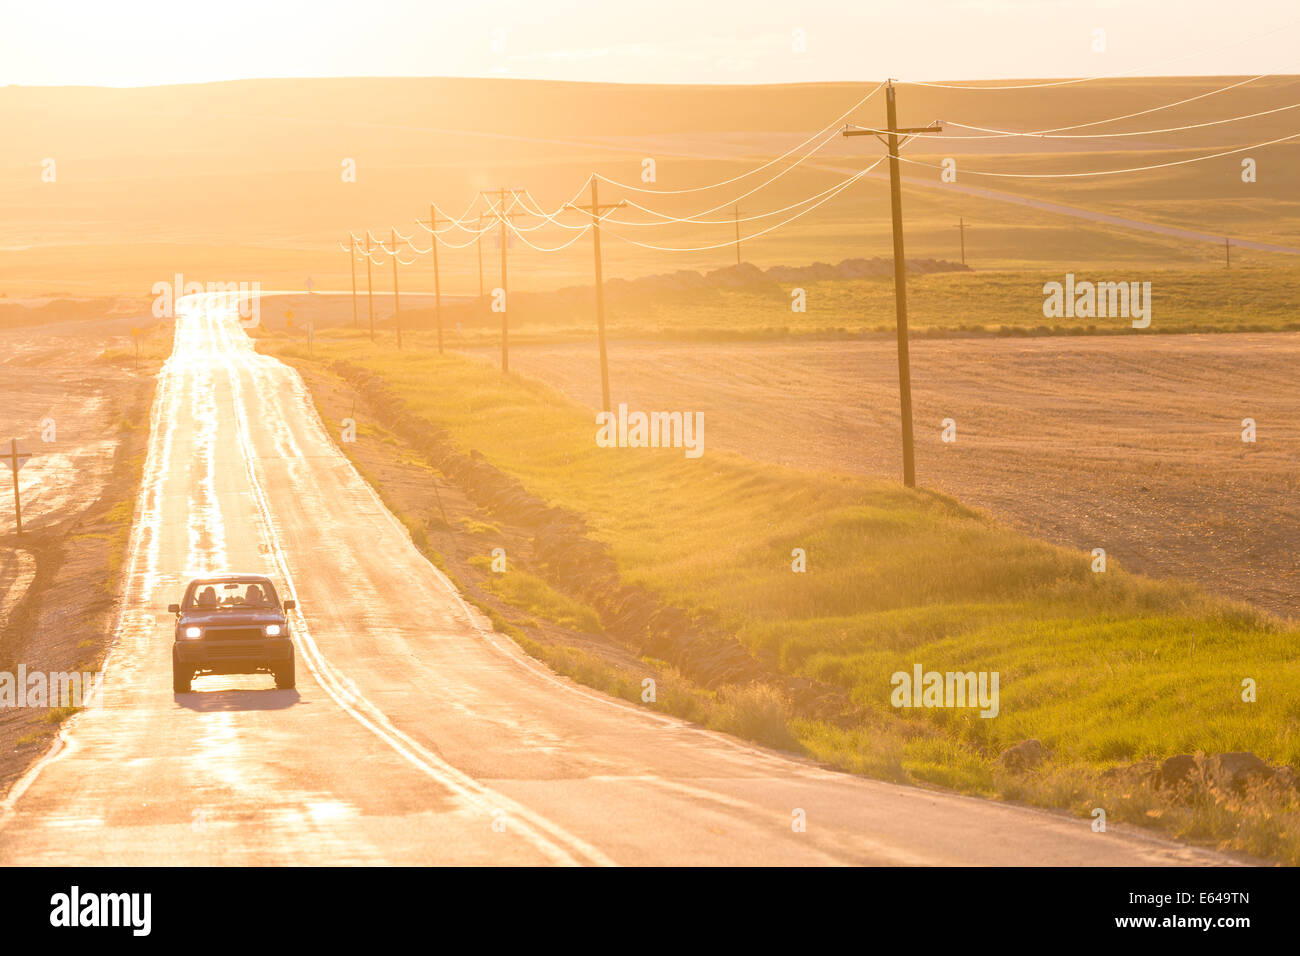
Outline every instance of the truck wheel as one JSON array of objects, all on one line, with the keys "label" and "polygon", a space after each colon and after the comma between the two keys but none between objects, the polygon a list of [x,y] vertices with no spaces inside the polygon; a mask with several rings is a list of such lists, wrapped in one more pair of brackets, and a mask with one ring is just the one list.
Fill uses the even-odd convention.
[{"label": "truck wheel", "polygon": [[291,656],[287,662],[275,669],[274,674],[276,689],[295,689],[295,659]]},{"label": "truck wheel", "polygon": [[173,655],[173,687],[174,693],[190,693],[193,674],[192,670],[180,662],[174,650]]}]

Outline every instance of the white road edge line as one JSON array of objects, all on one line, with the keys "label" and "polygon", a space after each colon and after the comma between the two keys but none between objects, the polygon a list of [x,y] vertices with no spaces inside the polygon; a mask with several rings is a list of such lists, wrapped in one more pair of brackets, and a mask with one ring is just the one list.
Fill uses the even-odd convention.
[{"label": "white road edge line", "polygon": [[[575,855],[597,865],[614,866],[615,862],[599,850],[513,800],[485,786],[446,762],[408,735],[394,727],[383,712],[364,696],[329,663],[316,644],[301,610],[294,610],[297,626],[292,630],[308,666],[321,686],[337,705],[415,766],[464,799],[488,812],[504,809],[510,818],[523,821],[518,830],[540,850],[559,862],[578,865]],[[248,438],[248,429],[237,365],[255,375],[257,370],[247,361],[228,365],[235,411],[237,440],[243,453],[246,470],[273,561],[282,575],[290,595],[297,596],[287,559],[271,522],[269,502],[253,465],[255,457]],[[235,326],[242,337],[244,331]]]}]

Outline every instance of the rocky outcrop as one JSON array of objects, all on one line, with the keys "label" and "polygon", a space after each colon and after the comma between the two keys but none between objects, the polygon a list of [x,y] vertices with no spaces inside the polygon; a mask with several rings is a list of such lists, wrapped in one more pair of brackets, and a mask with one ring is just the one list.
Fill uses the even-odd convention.
[{"label": "rocky outcrop", "polygon": [[1030,738],[1017,743],[1010,747],[1002,753],[999,759],[1003,766],[1011,770],[1029,770],[1035,768],[1047,758],[1048,752],[1044,746],[1039,740]]},{"label": "rocky outcrop", "polygon": [[1156,775],[1156,781],[1159,786],[1166,788],[1175,788],[1184,784],[1198,776],[1200,772],[1195,756],[1188,754],[1181,754],[1168,757],[1160,765]]},{"label": "rocky outcrop", "polygon": [[[675,293],[702,289],[773,290],[791,283],[818,281],[889,277],[893,275],[893,258],[847,258],[836,265],[818,262],[802,266],[773,266],[764,271],[751,263],[741,263],[704,273],[686,270],[631,279],[613,278],[606,280],[605,288],[609,294]],[[907,259],[906,266],[909,274],[926,274],[940,272],[970,271],[969,267],[945,260]],[[560,295],[590,292],[587,287],[560,289]]]},{"label": "rocky outcrop", "polygon": [[1214,755],[1207,762],[1207,771],[1219,785],[1241,793],[1254,783],[1270,780],[1275,774],[1275,770],[1253,753],[1245,752]]},{"label": "rocky outcrop", "polygon": [[1280,788],[1290,790],[1297,789],[1297,774],[1288,766],[1272,767],[1255,754],[1248,752],[1233,752],[1207,756],[1199,753],[1195,755],[1185,754],[1173,755],[1162,761],[1154,774],[1154,782],[1160,789],[1181,791],[1192,793],[1212,788],[1242,794],[1254,786],[1271,781]]}]

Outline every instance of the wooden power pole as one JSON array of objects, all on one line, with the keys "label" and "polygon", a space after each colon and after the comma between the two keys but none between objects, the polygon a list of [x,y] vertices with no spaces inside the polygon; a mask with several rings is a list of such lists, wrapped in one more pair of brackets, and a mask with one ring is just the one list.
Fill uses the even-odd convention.
[{"label": "wooden power pole", "polygon": [[966,260],[964,242],[964,231],[966,227],[964,223],[964,216],[959,219],[959,229],[961,244],[961,263],[964,267],[966,264]]},{"label": "wooden power pole", "polygon": [[591,204],[587,206],[567,204],[571,208],[590,213],[592,221],[595,276],[595,297],[597,317],[598,344],[602,395],[602,408],[606,411],[611,411],[611,403],[607,359],[606,336],[603,299],[603,283],[599,225],[602,211],[626,206],[623,201],[602,206],[598,201],[597,178],[594,174],[591,179]]},{"label": "wooden power pole", "polygon": [[482,250],[483,220],[484,216],[480,212],[477,225],[478,231],[477,242],[479,281],[479,298],[482,299],[484,292],[484,280]]},{"label": "wooden power pole", "polygon": [[393,266],[395,318],[397,347],[400,351],[402,347],[402,341],[400,315],[400,304],[398,280],[398,260],[397,235],[394,227],[391,234],[391,246]]},{"label": "wooden power pole", "polygon": [[373,343],[375,337],[372,274],[372,267],[371,248],[372,238],[370,233],[367,229],[366,238],[367,280],[368,303],[369,313],[369,329],[370,339]]},{"label": "wooden power pole", "polygon": [[739,267],[741,263],[741,257],[740,238],[739,225],[738,204],[733,205],[733,213],[735,228],[736,263]]},{"label": "wooden power pole", "polygon": [[478,237],[476,245],[478,246],[478,299],[484,297],[484,215],[480,212],[478,215]]},{"label": "wooden power pole", "polygon": [[508,193],[512,198],[517,191],[512,189],[500,188],[492,191],[482,191],[480,195],[496,195],[497,199],[496,215],[500,223],[501,265],[502,318],[501,333],[501,367],[503,374],[508,372],[508,290],[507,279],[508,221],[511,217],[521,214],[508,211],[505,206],[505,199]]},{"label": "wooden power pole", "polygon": [[435,319],[438,353],[443,354],[443,328],[441,320],[441,305],[438,248],[439,243],[437,232],[439,218],[436,213],[436,207],[431,202],[429,227],[431,235],[431,246],[435,286]]},{"label": "wooden power pole", "polygon": [[350,232],[349,237],[349,251],[351,270],[352,292],[353,326],[355,330],[358,326],[358,314],[355,261],[356,257],[356,239]]},{"label": "wooden power pole", "polygon": [[864,128],[846,128],[843,136],[887,134],[887,140],[882,140],[888,149],[893,235],[894,274],[896,299],[896,323],[902,429],[904,485],[910,488],[915,488],[914,438],[910,386],[910,361],[909,357],[905,275],[905,266],[899,161],[899,136],[910,138],[915,135],[942,130],[942,124],[936,123],[924,128],[898,128],[897,123],[895,89],[891,79],[886,85],[887,103],[887,128],[883,130]]},{"label": "wooden power pole", "polygon": [[11,439],[11,452],[6,456],[9,460],[12,473],[16,523],[16,534],[21,537],[22,531],[22,522],[18,472],[24,460],[31,457],[30,453],[18,451],[16,439]]}]

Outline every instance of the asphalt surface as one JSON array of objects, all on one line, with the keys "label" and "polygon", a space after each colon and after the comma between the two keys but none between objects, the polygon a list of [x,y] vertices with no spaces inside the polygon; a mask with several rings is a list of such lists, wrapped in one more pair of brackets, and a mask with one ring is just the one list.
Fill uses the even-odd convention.
[{"label": "asphalt surface", "polygon": [[[258,353],[233,317],[188,304],[156,395],[149,457],[129,554],[123,609],[99,702],[67,721],[59,744],[0,802],[0,864],[951,864],[1154,865],[1224,863],[1226,859],[1116,826],[1099,835],[1082,819],[839,774],[617,701],[556,676],[494,631],[409,543],[408,536],[333,444],[296,372]],[[191,694],[173,695],[170,672],[171,618],[164,610],[193,575],[225,568],[270,574],[293,599],[299,687],[277,692],[269,676],[199,678]]]}]

